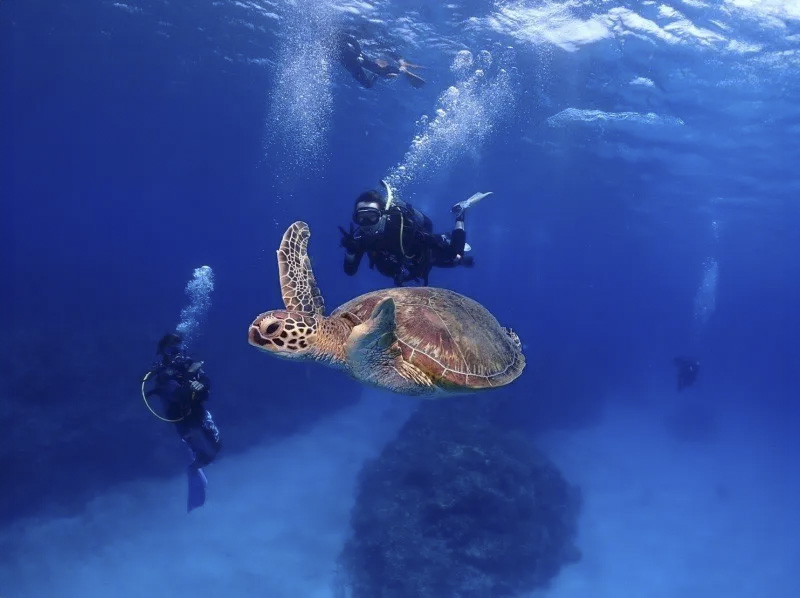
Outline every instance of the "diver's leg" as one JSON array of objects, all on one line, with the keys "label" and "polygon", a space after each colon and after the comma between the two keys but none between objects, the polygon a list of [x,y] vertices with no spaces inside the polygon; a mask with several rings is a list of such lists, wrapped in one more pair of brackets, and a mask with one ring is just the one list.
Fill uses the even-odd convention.
[{"label": "diver's leg", "polygon": [[192,453],[192,463],[187,467],[188,485],[187,512],[191,512],[194,508],[198,508],[204,504],[206,496],[207,478],[202,468],[213,462],[221,448],[220,435],[211,415],[208,410],[202,408],[202,418],[183,438]]},{"label": "diver's leg", "polygon": [[403,287],[404,277],[402,270],[398,270],[395,274],[393,278],[394,285],[397,287]]},{"label": "diver's leg", "polygon": [[466,242],[466,235],[464,219],[464,213],[462,212],[456,219],[455,225],[450,237],[450,241],[451,250],[455,259],[462,257],[464,255]]},{"label": "diver's leg", "polygon": [[192,446],[191,441],[184,437],[183,441],[188,449],[191,461],[187,468],[187,514],[194,509],[204,505],[206,497],[207,478],[198,461],[198,454]]},{"label": "diver's leg", "polygon": [[429,278],[430,272],[432,268],[432,263],[430,260],[425,266],[422,277],[424,286],[428,286],[429,284]]},{"label": "diver's leg", "polygon": [[197,467],[205,467],[214,461],[221,447],[220,436],[219,431],[213,420],[212,416],[208,410],[202,408],[202,417],[192,429],[184,438],[184,439],[193,451],[195,458],[192,464]]}]

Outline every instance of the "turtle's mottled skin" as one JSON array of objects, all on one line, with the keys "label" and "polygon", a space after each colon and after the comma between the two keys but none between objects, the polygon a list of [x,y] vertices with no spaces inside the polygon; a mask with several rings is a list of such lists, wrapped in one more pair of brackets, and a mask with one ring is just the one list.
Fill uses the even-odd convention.
[{"label": "turtle's mottled skin", "polygon": [[315,281],[307,253],[310,231],[305,223],[296,222],[285,232],[278,254],[281,285],[286,310],[276,310],[260,314],[250,326],[248,337],[250,344],[281,357],[319,360],[345,370],[359,380],[403,394],[428,396],[463,393],[503,386],[519,376],[526,364],[519,339],[511,330],[501,327],[488,310],[473,300],[452,291],[432,287],[386,289],[365,294],[346,303],[325,318],[323,300]]}]

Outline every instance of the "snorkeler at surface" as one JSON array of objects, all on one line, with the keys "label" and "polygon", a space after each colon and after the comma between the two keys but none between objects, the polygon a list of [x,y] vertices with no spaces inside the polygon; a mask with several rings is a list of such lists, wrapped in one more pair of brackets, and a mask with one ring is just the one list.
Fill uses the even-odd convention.
[{"label": "snorkeler at surface", "polygon": [[371,88],[379,78],[390,79],[403,74],[411,85],[416,88],[422,87],[426,81],[410,70],[423,67],[406,62],[402,59],[376,59],[368,57],[364,54],[358,41],[355,37],[349,34],[341,34],[338,51],[340,61],[356,80],[365,88]]},{"label": "snorkeler at surface", "polygon": [[466,200],[454,205],[452,210],[457,219],[451,233],[435,234],[430,218],[409,204],[394,198],[388,183],[381,181],[386,191],[386,196],[375,190],[366,191],[356,198],[352,219],[356,226],[350,225],[349,232],[340,227],[343,236],[340,245],[346,249],[343,267],[346,274],[354,276],[365,253],[368,257],[370,267],[391,278],[398,287],[407,282],[414,282],[427,285],[432,267],[473,266],[473,258],[464,254],[469,250],[464,225],[464,218],[467,208],[492,193],[478,193]]},{"label": "snorkeler at surface", "polygon": [[696,380],[699,370],[699,362],[695,360],[681,357],[675,357],[673,361],[674,365],[678,368],[677,375],[677,390],[679,391],[694,384]]},{"label": "snorkeler at surface", "polygon": [[[171,333],[162,337],[157,346],[157,353],[161,358],[145,376],[142,386],[143,397],[149,409],[160,419],[175,424],[176,431],[190,450],[192,461],[188,467],[188,489],[187,512],[201,506],[205,503],[207,480],[203,468],[214,460],[221,447],[219,431],[205,406],[210,390],[210,379],[202,369],[203,362],[194,360],[182,350],[183,339],[179,334]],[[155,412],[147,400],[154,395],[162,399],[163,416]],[[145,392],[145,383],[150,380],[154,381],[154,386]]]}]

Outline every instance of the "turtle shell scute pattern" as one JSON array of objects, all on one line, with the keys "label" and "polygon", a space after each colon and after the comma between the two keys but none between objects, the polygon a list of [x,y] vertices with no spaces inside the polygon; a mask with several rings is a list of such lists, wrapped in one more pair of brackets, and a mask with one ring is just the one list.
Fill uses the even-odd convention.
[{"label": "turtle shell scute pattern", "polygon": [[396,329],[397,343],[405,361],[421,369],[441,387],[479,389],[505,385],[517,377],[524,367],[525,361],[515,334],[501,326],[491,313],[479,303],[460,294],[444,289],[423,287],[391,289],[373,292],[353,299],[333,312],[332,316],[342,316],[360,322],[367,321],[377,303],[390,296],[394,301],[396,306]]}]

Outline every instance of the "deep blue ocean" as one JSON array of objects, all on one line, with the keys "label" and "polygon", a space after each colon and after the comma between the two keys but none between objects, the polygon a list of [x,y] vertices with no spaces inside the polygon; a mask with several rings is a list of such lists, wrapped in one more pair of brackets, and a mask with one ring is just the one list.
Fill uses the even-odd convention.
[{"label": "deep blue ocean", "polygon": [[[3,333],[0,357],[0,597],[62,596],[401,597],[793,597],[800,594],[795,568],[800,560],[797,373],[800,307],[800,6],[795,0],[452,0],[123,0],[0,0],[0,309]],[[248,345],[248,326],[259,313],[283,307],[275,252],[288,225],[309,223],[311,263],[328,311],[362,293],[393,286],[391,280],[364,264],[353,278],[343,273],[339,226],[349,227],[355,198],[384,179],[402,199],[431,216],[436,233],[452,230],[451,206],[481,190],[494,194],[468,210],[465,223],[473,268],[433,269],[429,283],[474,298],[521,337],[527,367],[514,383],[482,394],[438,399],[429,421],[441,422],[442,408],[491,425],[491,433],[531,443],[581,495],[573,532],[580,558],[565,559],[543,583],[510,587],[537,559],[504,568],[462,560],[452,537],[417,564],[385,557],[386,585],[365,589],[344,545],[359,541],[356,512],[373,513],[362,468],[381,454],[407,422],[424,421],[428,400],[376,390],[319,363],[277,360]],[[188,331],[189,348],[213,382],[209,402],[224,448],[208,468],[207,504],[186,515],[185,450],[171,425],[152,417],[139,388],[156,359],[156,342],[179,325]],[[366,56],[407,59],[427,83],[415,89],[402,74],[364,89],[337,60],[337,40],[342,31],[356,36]],[[396,579],[421,579],[434,559],[452,582],[480,572],[483,585],[398,587]],[[676,391],[676,356],[700,362],[696,383]],[[436,497],[447,475],[438,470],[422,484],[421,496]],[[475,451],[507,450],[479,433]],[[464,507],[476,530],[489,516]],[[517,554],[518,535],[506,530],[506,549]],[[509,514],[509,530],[527,529]]]}]

